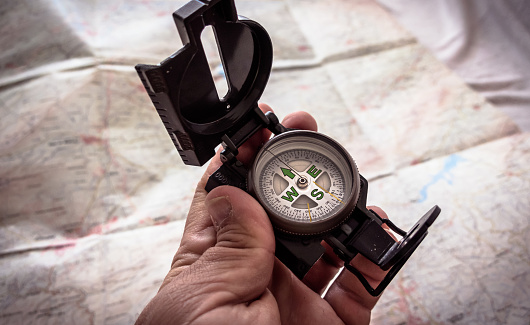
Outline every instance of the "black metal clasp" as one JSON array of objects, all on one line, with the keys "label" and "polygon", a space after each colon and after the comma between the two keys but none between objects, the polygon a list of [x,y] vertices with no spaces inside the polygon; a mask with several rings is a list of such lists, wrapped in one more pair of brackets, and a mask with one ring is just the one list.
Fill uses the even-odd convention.
[{"label": "black metal clasp", "polygon": [[248,119],[246,123],[236,132],[231,137],[226,134],[222,136],[222,143],[223,149],[220,154],[220,158],[223,163],[209,178],[205,188],[208,192],[219,186],[225,185],[229,185],[237,187],[247,191],[247,177],[248,171],[238,159],[237,161],[238,148],[257,132],[263,128],[267,128],[275,134],[279,134],[288,130],[279,121],[276,115],[271,112],[263,113],[257,105],[253,111],[253,118]]},{"label": "black metal clasp", "polygon": [[[428,229],[438,216],[441,210],[438,206],[434,206],[413,226],[409,232],[405,232],[390,221],[379,216],[373,210],[365,211],[358,209],[353,214],[363,214],[366,216],[355,216],[352,220],[358,221],[364,219],[364,225],[356,227],[358,230],[354,233],[348,224],[343,225],[340,231],[347,235],[354,234],[354,237],[349,236],[341,241],[336,236],[331,236],[325,240],[334,248],[334,252],[345,262],[345,268],[356,276],[365,288],[372,296],[376,296],[380,295],[393,279],[428,233]],[[384,270],[389,270],[385,277],[376,288],[373,288],[359,270],[350,264],[351,260],[359,253],[364,256]],[[402,237],[399,241],[394,241],[392,237],[381,227],[382,223],[388,225],[390,229]]]}]

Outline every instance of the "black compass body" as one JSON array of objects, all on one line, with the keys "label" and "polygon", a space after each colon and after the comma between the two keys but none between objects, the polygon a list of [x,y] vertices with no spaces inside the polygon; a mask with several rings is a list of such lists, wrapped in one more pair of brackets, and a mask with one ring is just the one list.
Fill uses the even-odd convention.
[{"label": "black compass body", "polygon": [[[369,293],[378,296],[394,277],[427,234],[427,230],[441,212],[437,205],[426,213],[408,233],[365,207],[368,183],[360,174],[350,154],[336,141],[322,133],[284,128],[273,113],[264,114],[258,107],[258,101],[266,86],[272,67],[272,43],[265,29],[256,22],[237,15],[233,0],[190,1],[174,13],[174,19],[185,47],[157,65],[137,65],[136,69],[151,99],[184,163],[201,167],[215,155],[215,148],[221,143],[224,149],[221,153],[222,166],[210,176],[206,190],[225,185],[236,186],[252,194],[265,209],[275,230],[276,244],[276,256],[301,280],[326,250],[321,243],[326,242],[344,262],[345,268],[357,276]],[[201,34],[206,26],[213,27],[229,91],[223,98],[219,98],[201,40]],[[258,152],[251,167],[245,166],[237,159],[238,148],[254,134],[266,127],[275,134]],[[366,279],[349,263],[357,254],[361,254],[384,270],[389,270],[385,278],[376,288],[372,288]],[[387,232],[383,223],[401,238],[397,241]]]}]

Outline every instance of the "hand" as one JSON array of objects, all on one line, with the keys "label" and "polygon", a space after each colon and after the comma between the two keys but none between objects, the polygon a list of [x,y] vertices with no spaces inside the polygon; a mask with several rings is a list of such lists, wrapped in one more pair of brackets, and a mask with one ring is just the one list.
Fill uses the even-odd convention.
[{"label": "hand", "polygon": [[[235,187],[225,186],[219,187],[207,193],[204,188],[208,178],[221,164],[218,155],[212,161],[198,185],[189,213],[180,246],[175,256],[170,270],[157,294],[138,317],[137,324],[284,324],[369,324],[371,310],[378,299],[369,295],[355,276],[346,270],[340,274],[323,299],[320,296],[343,264],[327,245],[326,252],[301,282],[274,255],[275,243],[273,230],[266,213],[257,201],[245,192]],[[240,148],[238,158],[248,166],[257,150],[270,136],[269,130],[261,130]],[[383,278],[386,273],[361,256],[357,256],[352,262],[375,287]],[[281,124],[289,128],[317,130],[316,121],[306,113],[298,112],[287,116]],[[382,217],[387,217],[380,208],[372,207]],[[260,105],[262,111],[271,111],[270,106]]]}]

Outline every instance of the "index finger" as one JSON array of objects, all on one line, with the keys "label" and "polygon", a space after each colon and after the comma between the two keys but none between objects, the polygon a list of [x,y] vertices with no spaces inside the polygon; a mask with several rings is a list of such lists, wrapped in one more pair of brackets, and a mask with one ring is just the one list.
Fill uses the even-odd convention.
[{"label": "index finger", "polygon": [[[335,281],[330,287],[324,298],[333,308],[339,317],[347,324],[362,323],[368,324],[370,319],[371,311],[379,299],[379,296],[375,297],[368,293],[360,281],[355,275],[344,268]],[[371,286],[375,288],[385,277],[388,272],[383,270],[378,266],[370,261],[362,255],[357,255],[350,263],[364,276]],[[384,219],[388,219],[387,215],[380,207],[367,207],[373,210]],[[394,236],[390,233],[393,238]]]},{"label": "index finger", "polygon": [[[248,167],[252,162],[255,155],[259,149],[271,136],[271,132],[267,129],[262,129],[255,134],[238,149],[239,153],[237,157],[238,160]],[[299,111],[287,115],[283,120],[282,123],[286,128],[299,129],[317,131],[317,124],[314,118],[309,114],[303,111]],[[220,151],[218,151],[208,166],[206,173],[208,176],[217,170],[222,164],[220,157]],[[273,112],[272,108],[266,104],[260,103],[259,106],[264,113],[269,112]],[[203,177],[202,181],[206,185],[207,178]]]}]

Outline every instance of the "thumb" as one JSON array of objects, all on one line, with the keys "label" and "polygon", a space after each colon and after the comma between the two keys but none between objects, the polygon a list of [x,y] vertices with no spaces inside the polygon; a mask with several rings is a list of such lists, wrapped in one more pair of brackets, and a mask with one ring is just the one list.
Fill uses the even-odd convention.
[{"label": "thumb", "polygon": [[256,299],[256,291],[264,291],[272,274],[274,262],[274,253],[275,245],[273,229],[266,213],[258,202],[247,193],[237,188],[228,186],[222,186],[211,191],[206,197],[205,204],[215,227],[217,236],[215,246],[207,250],[200,259],[209,267],[225,272],[214,272],[215,282],[229,284],[240,299]]},{"label": "thumb", "polygon": [[216,247],[224,247],[248,249],[263,249],[274,253],[274,234],[268,216],[259,203],[251,196],[247,193],[237,188],[229,186],[222,186],[211,191],[206,197],[205,204],[210,215],[217,233],[217,242]]},{"label": "thumb", "polygon": [[[232,317],[238,316],[234,323],[252,323],[247,319],[261,319],[264,324],[280,323],[271,319],[279,319],[279,314],[270,312],[277,309],[274,298],[267,288],[273,270],[275,244],[273,230],[267,215],[259,203],[247,193],[235,187],[223,186],[212,190],[205,198],[205,204],[216,230],[216,244],[206,249],[198,259],[175,277],[170,278],[144,310],[138,319],[137,324],[188,324],[192,323],[211,324],[234,324]],[[244,308],[235,309],[236,304]],[[237,315],[236,311],[246,311]],[[201,214],[207,216],[204,210]]]}]

